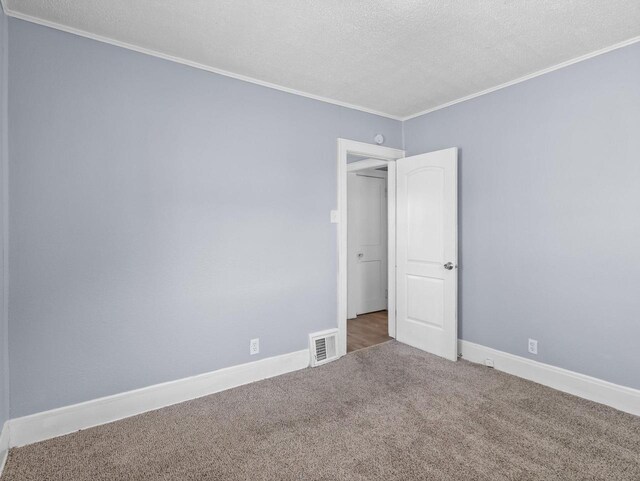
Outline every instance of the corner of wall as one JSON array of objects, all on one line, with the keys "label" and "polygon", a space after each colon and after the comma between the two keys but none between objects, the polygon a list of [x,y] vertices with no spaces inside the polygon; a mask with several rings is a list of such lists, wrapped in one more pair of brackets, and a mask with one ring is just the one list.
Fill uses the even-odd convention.
[{"label": "corner of wall", "polygon": [[8,346],[7,273],[7,247],[8,243],[7,234],[7,201],[8,137],[8,69],[8,22],[4,10],[4,1],[2,1],[2,8],[0,12],[0,240],[1,246],[0,269],[0,344],[0,394],[2,398],[0,402],[0,476],[1,476],[8,456],[9,446],[9,369]]},{"label": "corner of wall", "polygon": [[[8,304],[7,300],[8,288],[8,200],[7,192],[8,152],[8,21],[4,11],[4,2],[2,2],[2,12],[0,12],[0,140],[0,239],[2,246],[2,256],[0,260],[1,271],[0,276],[0,329],[2,346],[0,350],[1,357],[0,362],[2,375],[0,379],[2,386],[1,393],[3,398],[0,402],[2,409],[0,416],[0,425],[4,425],[9,417],[9,387],[8,324]],[[6,425],[2,432],[2,439],[9,435]],[[0,443],[0,454],[4,446]]]}]

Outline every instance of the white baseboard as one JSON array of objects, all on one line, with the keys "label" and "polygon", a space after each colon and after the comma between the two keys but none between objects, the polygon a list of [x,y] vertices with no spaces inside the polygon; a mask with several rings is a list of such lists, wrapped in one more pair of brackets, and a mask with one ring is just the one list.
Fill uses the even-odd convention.
[{"label": "white baseboard", "polygon": [[[308,349],[231,367],[200,375],[160,384],[6,421],[0,436],[0,473],[7,456],[8,448],[26,445],[96,426],[225,390],[308,367],[310,358]],[[466,341],[459,340],[459,348],[463,358],[471,362],[482,363],[488,358],[492,359],[496,369],[587,399],[607,405],[626,412],[640,416],[640,390],[618,385],[595,378],[507,353]]]},{"label": "white baseboard", "polygon": [[215,371],[118,394],[9,420],[10,435],[8,446],[13,447],[22,446],[103,424],[211,394],[246,384],[308,367],[310,359],[309,350],[305,349],[300,351],[264,359]]},{"label": "white baseboard", "polygon": [[640,416],[640,390],[619,385],[596,378],[518,356],[466,341],[459,340],[459,351],[464,359],[472,362],[484,364],[486,359],[493,360],[495,369],[583,398],[613,407],[619,410]]},{"label": "white baseboard", "polygon": [[8,455],[9,447],[9,423],[8,421],[3,424],[2,430],[0,434],[0,476],[2,475]]}]

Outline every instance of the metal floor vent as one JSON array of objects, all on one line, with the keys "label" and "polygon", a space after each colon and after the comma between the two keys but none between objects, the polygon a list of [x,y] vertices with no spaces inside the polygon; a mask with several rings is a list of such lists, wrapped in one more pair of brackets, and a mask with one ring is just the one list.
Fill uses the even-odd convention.
[{"label": "metal floor vent", "polygon": [[337,353],[337,329],[329,330],[311,334],[310,335],[311,366],[317,366],[329,362],[338,358]]}]

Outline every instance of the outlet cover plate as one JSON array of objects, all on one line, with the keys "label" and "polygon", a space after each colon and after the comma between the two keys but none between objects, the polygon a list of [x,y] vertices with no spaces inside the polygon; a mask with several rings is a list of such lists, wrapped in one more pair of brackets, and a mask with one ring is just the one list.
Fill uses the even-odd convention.
[{"label": "outlet cover plate", "polygon": [[257,339],[251,339],[250,342],[250,355],[254,355],[259,353],[259,338],[255,338]]}]

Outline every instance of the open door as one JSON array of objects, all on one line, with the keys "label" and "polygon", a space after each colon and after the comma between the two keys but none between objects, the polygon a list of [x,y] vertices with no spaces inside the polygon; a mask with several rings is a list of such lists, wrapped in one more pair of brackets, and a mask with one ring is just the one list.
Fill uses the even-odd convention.
[{"label": "open door", "polygon": [[397,159],[397,234],[396,286],[397,298],[396,340],[451,360],[457,360],[457,147],[404,158]]}]

